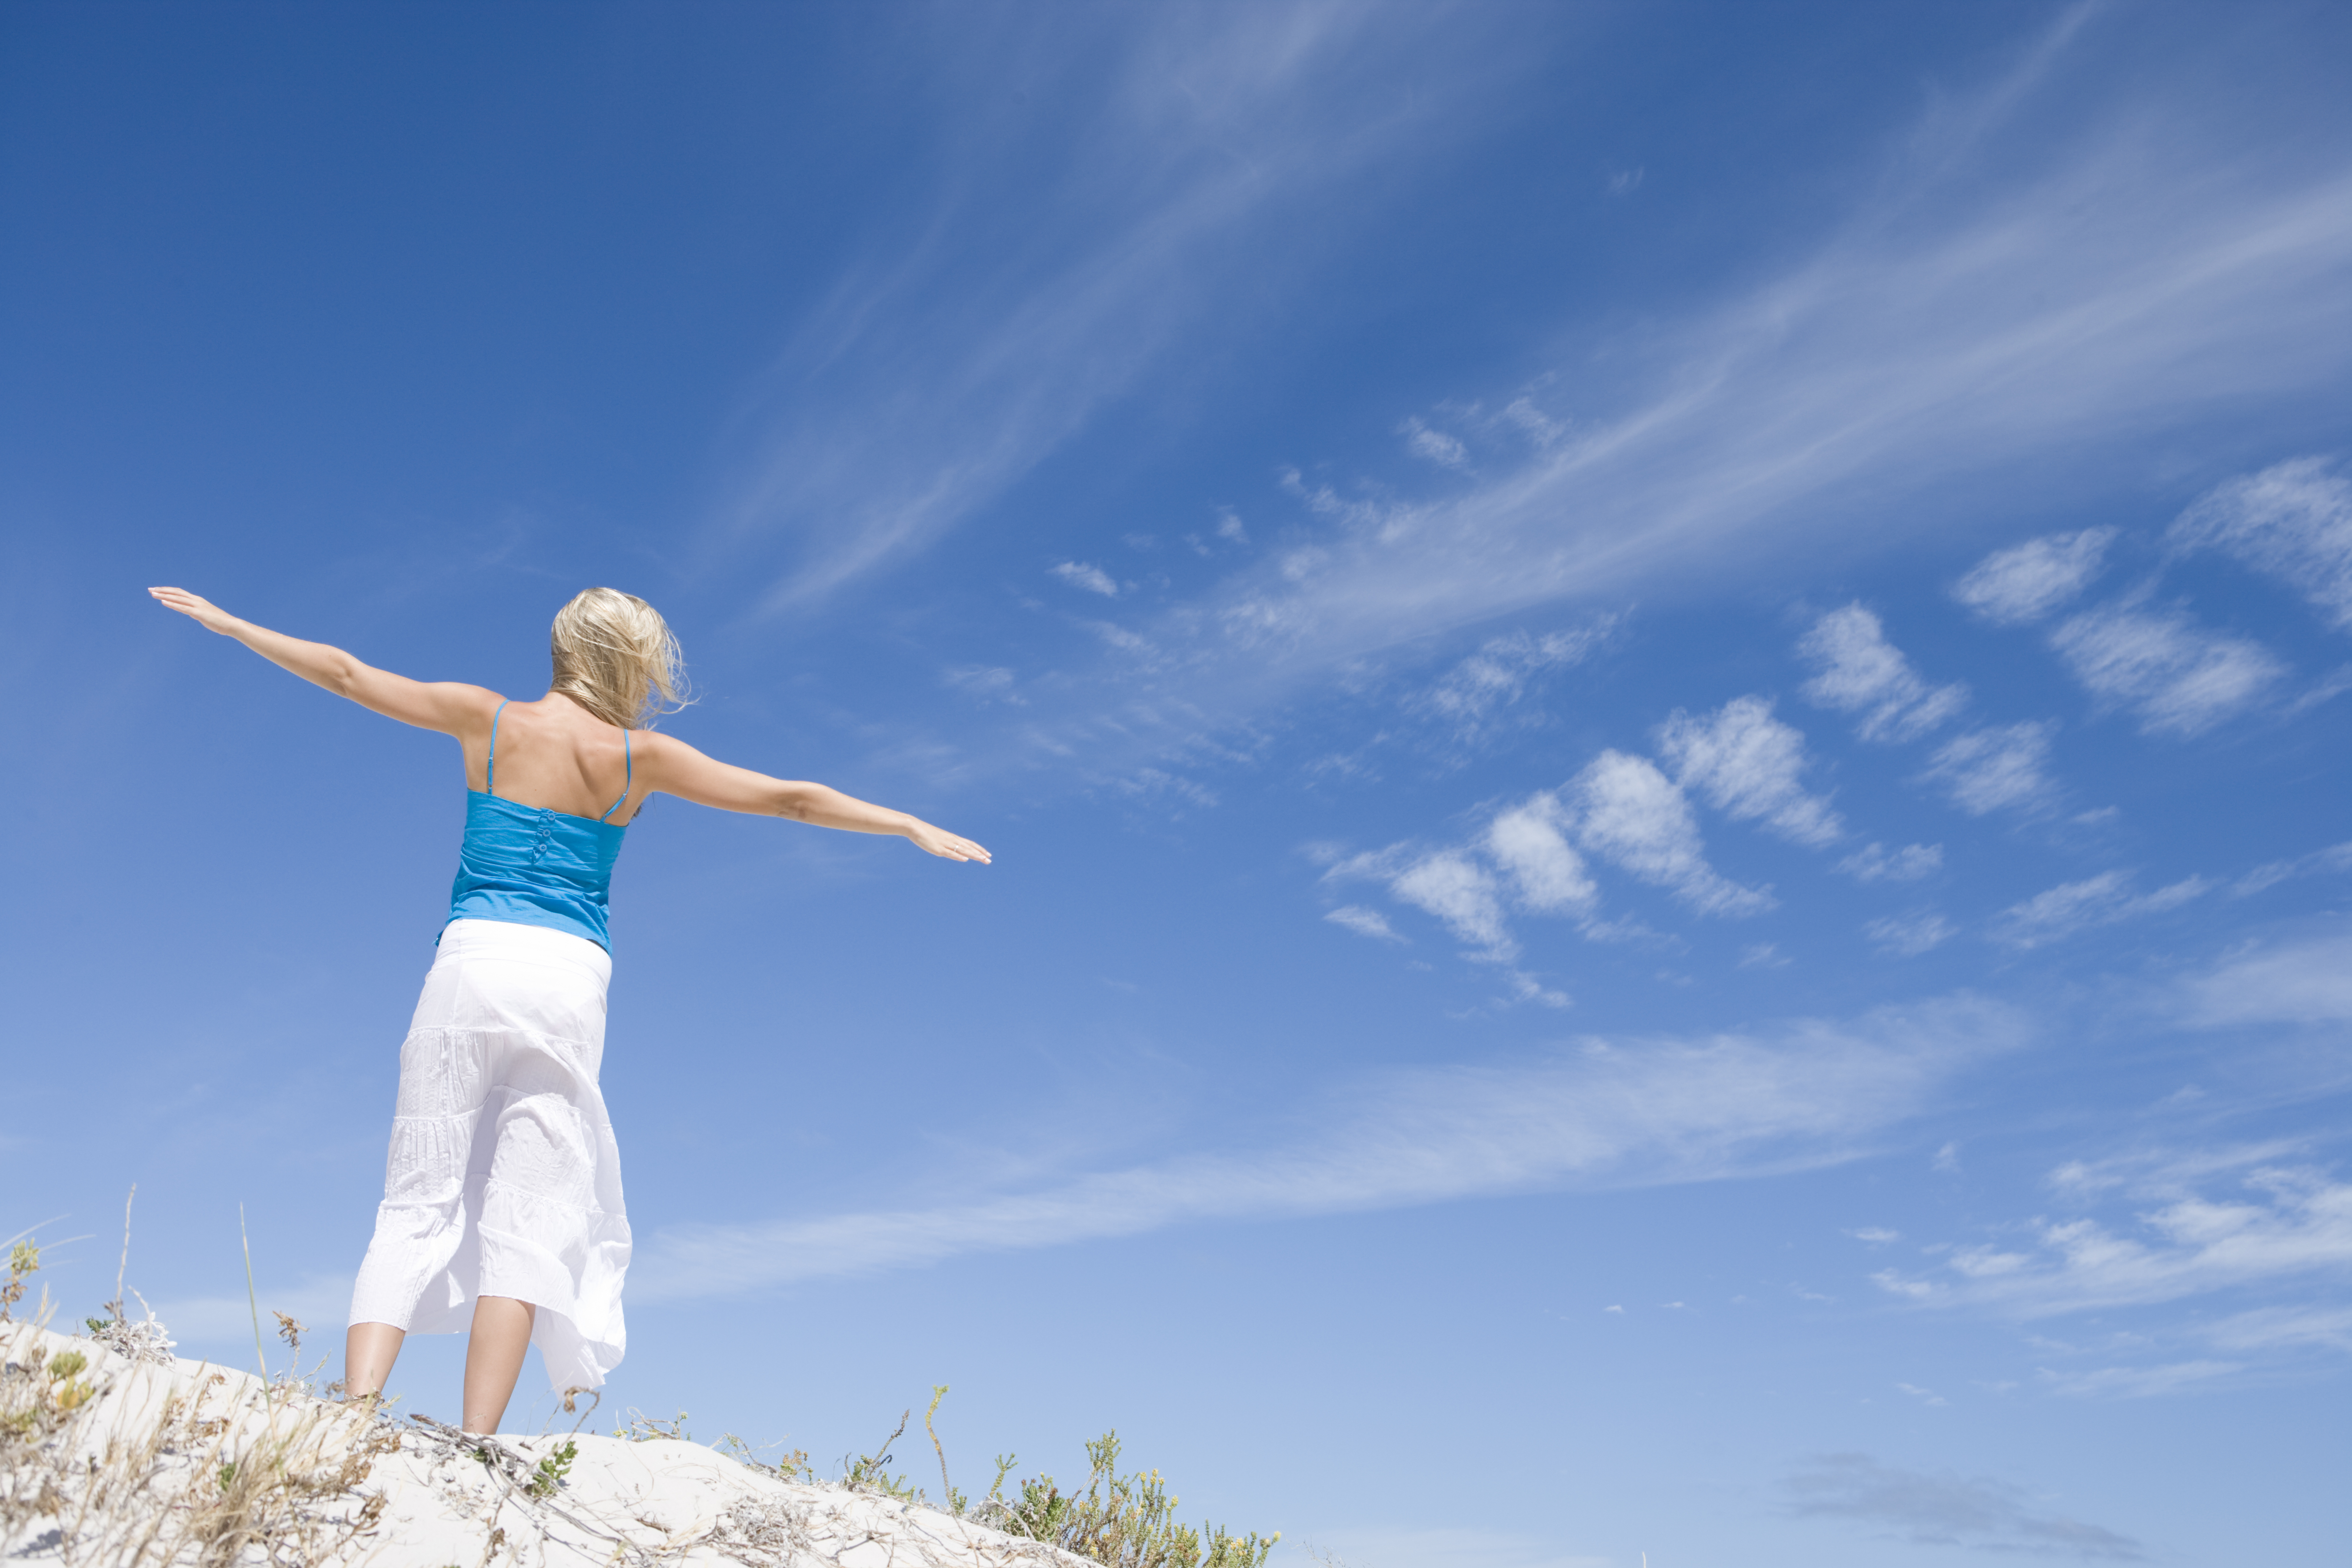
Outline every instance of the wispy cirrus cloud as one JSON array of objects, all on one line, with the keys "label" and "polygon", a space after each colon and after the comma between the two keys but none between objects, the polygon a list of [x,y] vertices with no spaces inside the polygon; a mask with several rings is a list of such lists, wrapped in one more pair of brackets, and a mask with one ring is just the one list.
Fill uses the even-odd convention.
[{"label": "wispy cirrus cloud", "polygon": [[[1971,128],[1889,178],[1885,208],[1861,214],[1807,264],[1647,342],[1652,388],[1513,462],[1492,455],[1471,481],[1443,500],[1350,502],[1320,489],[1315,547],[1246,570],[1176,617],[1200,630],[1191,690],[1245,703],[1266,700],[1351,659],[1535,605],[1623,594],[1654,576],[1727,569],[1810,535],[1881,531],[1890,487],[1906,493],[2062,448],[2077,459],[2156,427],[2174,428],[2221,395],[2294,397],[2352,365],[2352,301],[2337,283],[2352,258],[2352,167],[2305,168],[2264,181],[2188,176],[2220,155],[2213,145],[2168,140],[2164,120],[2119,103],[2068,143],[2040,148],[2037,179],[1947,191],[2027,105],[2065,79],[2063,47],[1938,122]],[[1858,655],[1876,651],[1859,637],[1830,652],[1865,725],[1881,734],[1931,729],[1958,705],[1948,686],[1873,686]],[[1868,511],[1834,499],[1865,478],[1877,485]],[[1861,633],[1856,615],[1832,629]]]},{"label": "wispy cirrus cloud", "polygon": [[1118,584],[1104,571],[1091,564],[1066,560],[1050,569],[1050,574],[1070,586],[1108,597],[1118,597],[1119,591]]},{"label": "wispy cirrus cloud", "polygon": [[1957,930],[1942,914],[1930,910],[1875,919],[1864,924],[1863,933],[1883,955],[1916,957],[1942,944],[1957,933]]},{"label": "wispy cirrus cloud", "polygon": [[[2051,1186],[2060,1197],[2078,1202],[2119,1196],[2142,1205],[2126,1214],[2035,1219],[2016,1230],[2014,1241],[1943,1248],[1932,1268],[1887,1269],[1873,1277],[1890,1293],[1922,1303],[1985,1308],[2024,1319],[2169,1302],[2259,1285],[2269,1288],[2352,1277],[2352,1186],[2274,1144],[2189,1154],[2139,1154],[2105,1164],[2073,1163],[2053,1173]],[[2242,1325],[2242,1342],[2255,1331]]]},{"label": "wispy cirrus cloud", "polygon": [[1599,616],[1579,626],[1538,635],[1522,629],[1487,639],[1475,653],[1456,663],[1427,690],[1408,699],[1407,706],[1444,723],[1461,742],[1477,742],[1501,729],[1530,689],[1552,673],[1580,664],[1605,643],[1622,619],[1619,614]]},{"label": "wispy cirrus cloud", "polygon": [[2201,896],[2215,885],[2210,879],[2194,875],[2141,896],[2131,893],[2132,873],[2112,870],[2082,880],[2058,885],[2003,910],[1992,924],[1995,941],[2021,951],[2045,945],[2087,930],[2169,910]]},{"label": "wispy cirrus cloud", "polygon": [[2253,948],[2182,982],[2179,1002],[2183,1021],[2197,1026],[2223,1026],[2253,1024],[2325,1024],[2352,1020],[2352,937],[2333,933]]},{"label": "wispy cirrus cloud", "polygon": [[1865,884],[1881,880],[1902,881],[1916,880],[1940,870],[1943,863],[1942,846],[1911,844],[1889,853],[1881,843],[1874,842],[1840,860],[1834,868]]},{"label": "wispy cirrus cloud", "polygon": [[[799,324],[738,423],[739,458],[715,520],[718,549],[793,557],[767,595],[768,607],[812,605],[863,576],[903,563],[986,504],[1132,387],[1199,321],[1234,314],[1219,289],[1248,255],[1251,295],[1276,282],[1271,257],[1299,266],[1312,251],[1288,228],[1279,247],[1242,242],[1344,185],[1353,215],[1377,210],[1377,193],[1349,183],[1367,168],[1392,169],[1471,131],[1496,76],[1528,60],[1471,47],[1476,28],[1306,0],[1286,0],[1228,16],[1121,12],[934,26],[925,89],[912,100],[938,106],[935,189],[911,196],[919,219],[846,263],[833,295]],[[1027,113],[1001,89],[1004,80],[1052,81],[1053,118]],[[1412,91],[1386,90],[1409,68]]]},{"label": "wispy cirrus cloud", "polygon": [[1633,1186],[1727,1179],[1843,1162],[1923,1108],[1956,1072],[2028,1040],[2032,1026],[2020,1011],[1976,996],[1959,995],[1837,1022],[1802,1019],[1770,1030],[1689,1037],[1594,1039],[1515,1065],[1432,1068],[1367,1079],[1328,1108],[1324,1132],[1256,1152],[1210,1153],[1071,1178],[1034,1190],[930,1205],[759,1224],[682,1226],[655,1235],[632,1294],[649,1300],[695,1299],[800,1281],[926,1266],[964,1255],[1066,1246],[1210,1219],[1271,1219],[1398,1207],[1543,1189]]}]

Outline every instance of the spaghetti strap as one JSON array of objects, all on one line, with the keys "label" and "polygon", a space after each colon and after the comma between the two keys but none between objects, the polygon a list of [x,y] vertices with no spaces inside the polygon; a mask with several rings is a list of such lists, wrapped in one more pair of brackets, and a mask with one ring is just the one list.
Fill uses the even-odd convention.
[{"label": "spaghetti strap", "polygon": [[633,758],[630,731],[624,729],[625,776],[624,792],[597,821],[603,823],[627,800],[634,781]]},{"label": "spaghetti strap", "polygon": [[495,756],[496,736],[499,720],[509,700],[502,700],[498,709],[494,711],[493,723],[490,734],[488,755],[486,762],[487,793],[495,797]]}]

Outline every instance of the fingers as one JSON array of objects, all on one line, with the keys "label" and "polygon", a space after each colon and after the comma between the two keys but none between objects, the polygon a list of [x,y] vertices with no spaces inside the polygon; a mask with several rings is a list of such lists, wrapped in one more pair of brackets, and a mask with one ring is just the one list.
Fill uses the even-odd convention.
[{"label": "fingers", "polygon": [[992,858],[988,850],[973,842],[957,836],[940,833],[935,840],[922,842],[921,847],[937,857],[961,861],[975,861],[984,864],[992,864]]}]

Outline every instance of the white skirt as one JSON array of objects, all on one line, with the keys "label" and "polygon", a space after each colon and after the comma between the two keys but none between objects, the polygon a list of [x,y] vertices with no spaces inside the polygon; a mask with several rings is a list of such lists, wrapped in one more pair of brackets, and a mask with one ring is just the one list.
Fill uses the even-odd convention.
[{"label": "white skirt", "polygon": [[397,1104],[376,1231],[356,1280],[351,1319],[425,1333],[467,1331],[475,1297],[491,1294],[535,1304],[533,1334],[555,1390],[598,1388],[624,1356],[623,1283],[631,1251],[616,1144],[599,1089],[610,955],[585,938],[541,927],[465,918],[446,926],[402,1050]]}]

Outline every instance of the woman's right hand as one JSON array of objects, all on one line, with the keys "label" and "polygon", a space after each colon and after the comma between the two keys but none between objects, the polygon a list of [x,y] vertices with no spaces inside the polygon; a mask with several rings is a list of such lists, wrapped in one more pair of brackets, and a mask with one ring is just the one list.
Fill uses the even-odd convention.
[{"label": "woman's right hand", "polygon": [[237,623],[236,619],[202,597],[178,587],[150,587],[151,595],[163,605],[191,617],[209,630],[221,635],[232,635],[232,629]]},{"label": "woman's right hand", "polygon": [[992,857],[984,847],[970,840],[945,831],[919,819],[913,819],[905,836],[918,847],[935,856],[960,861],[975,861],[984,864],[992,863]]}]

